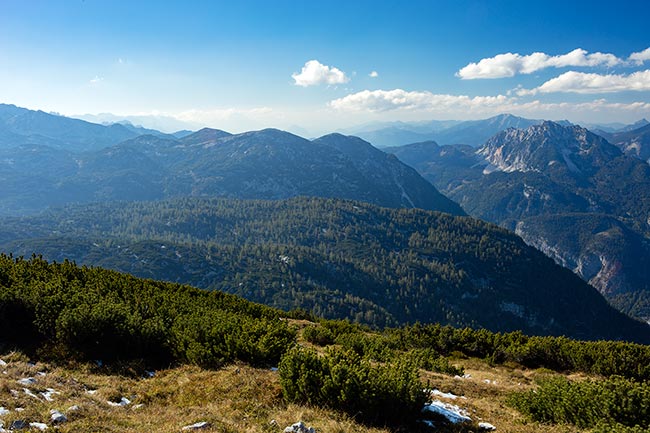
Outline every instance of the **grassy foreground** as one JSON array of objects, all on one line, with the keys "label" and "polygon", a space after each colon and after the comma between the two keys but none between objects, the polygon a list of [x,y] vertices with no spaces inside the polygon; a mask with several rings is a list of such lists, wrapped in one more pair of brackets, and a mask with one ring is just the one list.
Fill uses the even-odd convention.
[{"label": "grassy foreground", "polygon": [[[155,371],[152,376],[136,368],[121,368],[121,374],[112,372],[114,366],[91,363],[75,363],[63,366],[31,360],[19,352],[4,352],[0,358],[8,364],[1,366],[0,383],[0,403],[8,412],[0,417],[6,429],[15,420],[44,423],[61,432],[180,432],[182,427],[205,421],[210,423],[205,432],[282,432],[284,428],[300,421],[320,432],[392,432],[389,428],[375,428],[355,422],[352,417],[341,412],[288,403],[283,400],[278,372],[268,368],[254,368],[244,364],[233,364],[214,370],[188,365]],[[440,424],[440,432],[477,432],[480,420],[496,425],[498,432],[576,432],[589,431],[566,425],[546,425],[532,422],[507,404],[506,400],[512,392],[533,389],[535,377],[548,374],[547,370],[526,369],[512,365],[491,366],[486,361],[468,358],[451,361],[466,372],[464,377],[421,371],[422,382],[429,388],[456,395],[456,399],[437,396],[433,398],[461,407],[471,416],[472,423],[457,426]],[[57,425],[50,420],[50,410],[57,410],[67,415],[68,421]],[[113,406],[107,402],[118,402],[124,397],[131,402],[123,406]],[[20,384],[18,380],[32,377],[37,382],[27,385]],[[48,401],[43,394],[49,389],[56,391]],[[301,327],[308,323],[296,321],[292,324]],[[299,343],[305,346],[312,346],[299,337]],[[416,428],[422,431],[431,431],[422,425]],[[571,379],[580,379],[586,376],[572,375]],[[27,395],[26,388],[34,395]]]}]

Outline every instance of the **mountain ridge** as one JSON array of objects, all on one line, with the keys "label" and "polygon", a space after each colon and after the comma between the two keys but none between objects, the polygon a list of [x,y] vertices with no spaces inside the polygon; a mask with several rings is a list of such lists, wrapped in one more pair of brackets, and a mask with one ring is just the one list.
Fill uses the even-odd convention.
[{"label": "mountain ridge", "polygon": [[[536,246],[589,281],[617,305],[629,305],[624,300],[625,296],[648,300],[647,275],[643,270],[619,265],[625,261],[643,266],[649,254],[645,246],[650,230],[648,219],[650,212],[650,167],[644,162],[623,154],[618,148],[601,137],[577,125],[563,126],[553,122],[545,122],[522,130],[510,129],[497,133],[478,149],[459,146],[440,146],[432,144],[388,149],[407,163],[412,164],[444,193],[459,202],[470,215],[494,222],[515,231],[529,243]],[[634,307],[634,315],[650,321],[650,302],[643,301]],[[616,221],[626,229],[596,230],[601,224],[608,225],[608,221]],[[562,250],[570,237],[581,239],[576,246]],[[598,240],[598,232],[610,237],[615,247]]]}]

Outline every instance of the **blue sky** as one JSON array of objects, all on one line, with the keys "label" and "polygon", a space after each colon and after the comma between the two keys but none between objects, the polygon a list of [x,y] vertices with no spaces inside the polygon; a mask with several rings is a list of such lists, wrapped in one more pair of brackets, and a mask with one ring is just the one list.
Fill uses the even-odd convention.
[{"label": "blue sky", "polygon": [[170,120],[236,131],[272,126],[314,134],[376,121],[483,118],[504,112],[535,118],[564,119],[580,122],[634,121],[650,115],[650,33],[647,26],[650,4],[644,1],[599,2],[595,1],[348,1],[310,2],[288,1],[162,1],[0,0],[0,102],[69,115],[113,113],[119,116],[136,115],[155,126],[173,129],[181,124]]}]

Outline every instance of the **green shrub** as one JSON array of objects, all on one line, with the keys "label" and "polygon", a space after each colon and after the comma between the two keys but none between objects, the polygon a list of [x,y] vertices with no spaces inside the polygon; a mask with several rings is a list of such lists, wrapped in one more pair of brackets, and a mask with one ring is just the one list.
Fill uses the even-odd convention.
[{"label": "green shrub", "polygon": [[189,362],[208,367],[215,367],[235,360],[264,365],[277,365],[281,356],[295,341],[295,331],[281,318],[279,311],[249,302],[235,296],[217,292],[208,292],[186,286],[140,279],[125,274],[96,268],[79,267],[72,262],[48,263],[37,256],[26,260],[0,255],[0,338],[21,348],[28,349],[33,346],[44,345],[58,349],[51,352],[87,359],[101,359],[107,361],[143,359],[152,364],[168,364],[176,362]]},{"label": "green shrub", "polygon": [[531,391],[515,393],[509,397],[509,403],[523,413],[540,422],[561,423],[570,423],[582,428],[588,428],[605,425],[618,425],[628,427],[643,426],[647,427],[650,421],[650,383],[631,380],[616,376],[603,380],[590,380],[574,382],[559,376],[547,376],[540,379],[538,388]]},{"label": "green shrub", "polygon": [[291,350],[284,355],[279,367],[280,379],[283,395],[287,401],[322,406],[344,411],[361,422],[378,425],[400,425],[407,424],[416,420],[426,400],[426,395],[422,389],[416,366],[408,360],[402,360],[383,365],[374,365],[351,350],[328,350],[323,356],[319,356],[316,352],[298,347]]},{"label": "green shrub", "polygon": [[334,336],[332,332],[327,328],[320,326],[310,326],[305,328],[303,332],[303,336],[305,340],[313,344],[320,346],[326,346],[330,345],[334,343]]},{"label": "green shrub", "polygon": [[410,357],[418,367],[428,371],[446,374],[453,376],[457,375],[462,376],[465,370],[461,367],[456,367],[449,362],[448,358],[441,356],[431,349],[414,349],[409,351],[406,356]]}]

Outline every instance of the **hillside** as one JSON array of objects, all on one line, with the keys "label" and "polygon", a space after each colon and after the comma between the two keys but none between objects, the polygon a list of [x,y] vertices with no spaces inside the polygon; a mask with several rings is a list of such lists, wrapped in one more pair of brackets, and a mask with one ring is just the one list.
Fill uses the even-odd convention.
[{"label": "hillside", "polygon": [[[179,138],[173,136],[141,135],[95,151],[73,152],[53,145],[44,139],[42,144],[26,144],[0,150],[0,215],[17,215],[33,213],[51,206],[110,200],[151,200],[190,196],[272,199],[280,199],[303,195],[361,200],[387,207],[417,207],[460,215],[465,213],[458,205],[442,195],[413,169],[392,156],[379,151],[360,139],[334,134],[311,141],[283,131],[269,129],[233,135],[223,131],[207,128]],[[54,116],[62,125],[73,120]]]},{"label": "hillside", "polygon": [[[2,255],[0,259],[0,396],[0,422],[10,430],[111,431],[191,430],[193,425],[207,431],[240,430],[255,432],[279,431],[302,420],[318,429],[368,432],[433,431],[462,433],[496,428],[504,432],[579,431],[599,425],[604,431],[639,432],[632,427],[648,420],[647,380],[650,376],[650,347],[630,343],[573,341],[564,337],[530,337],[518,332],[497,335],[488,331],[425,325],[370,331],[345,321],[297,320],[298,311],[292,316],[221,293],[203,291],[186,286],[141,279],[98,268],[80,267],[70,262],[48,263],[39,258],[15,259]],[[594,408],[609,408],[595,415]]]},{"label": "hillside", "polygon": [[102,204],[65,209],[31,218],[6,219],[0,238],[2,250],[27,257],[36,251],[51,260],[71,259],[79,263],[98,265],[142,276],[191,284],[202,288],[222,290],[286,310],[300,308],[328,318],[346,318],[377,326],[419,322],[481,327],[498,331],[522,330],[534,334],[646,341],[650,335],[648,326],[631,320],[613,310],[595,290],[508,231],[478,220],[419,210],[379,208],[365,203],[311,198],[299,198],[281,201],[249,201],[192,199],[147,203]]},{"label": "hillside", "polygon": [[63,116],[25,109],[12,105],[0,104],[0,149],[8,149],[28,145],[43,145],[69,152],[80,152],[97,150],[112,145],[141,134],[142,133],[120,124],[101,125]]},{"label": "hillside", "polygon": [[509,129],[494,136],[476,151],[466,146],[440,146],[436,143],[423,143],[389,149],[404,161],[412,165],[447,195],[457,201],[472,215],[517,231],[527,242],[537,247],[591,283],[624,311],[646,320],[650,320],[650,311],[645,307],[648,287],[645,263],[650,259],[648,247],[648,216],[650,212],[650,167],[639,159],[628,156],[601,137],[577,126],[563,126],[550,121],[524,129]]},{"label": "hillside", "polygon": [[639,128],[627,129],[621,131],[611,132],[597,131],[597,133],[605,138],[610,142],[617,146],[626,154],[640,159],[647,162],[650,161],[650,126],[644,118],[645,123],[642,121],[638,122]]}]

